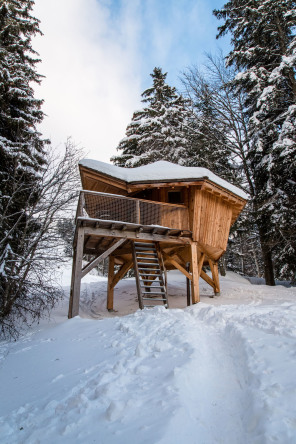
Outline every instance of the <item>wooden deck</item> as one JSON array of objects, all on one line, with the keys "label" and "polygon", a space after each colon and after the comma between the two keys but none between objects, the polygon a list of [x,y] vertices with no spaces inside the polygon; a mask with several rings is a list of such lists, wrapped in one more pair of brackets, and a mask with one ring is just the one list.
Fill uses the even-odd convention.
[{"label": "wooden deck", "polygon": [[[175,266],[175,260],[168,255],[172,248],[176,251],[191,249],[192,235],[191,230],[183,228],[189,226],[189,220],[188,209],[183,205],[176,205],[111,195],[103,193],[88,191],[81,191],[79,199],[76,217],[76,227],[74,239],[74,252],[69,313],[69,317],[76,316],[79,312],[80,283],[82,278],[104,259],[109,257],[108,309],[113,309],[113,291],[114,287],[133,265],[132,253],[133,247],[133,242],[157,242],[161,247],[171,268],[179,268],[192,279],[191,275],[185,270],[185,264]],[[83,267],[82,259],[85,254],[90,255],[94,258]],[[118,265],[122,268],[114,275],[114,265]],[[163,224],[151,224],[155,221]]]}]

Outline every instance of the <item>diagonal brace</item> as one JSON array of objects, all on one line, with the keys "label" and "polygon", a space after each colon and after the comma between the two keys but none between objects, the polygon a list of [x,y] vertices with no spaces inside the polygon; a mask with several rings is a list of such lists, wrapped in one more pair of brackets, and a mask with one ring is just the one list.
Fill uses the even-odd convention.
[{"label": "diagonal brace", "polygon": [[127,240],[125,239],[121,239],[114,244],[112,246],[99,256],[94,259],[90,262],[82,269],[81,274],[81,278],[82,278],[88,273],[99,263],[104,259],[106,258],[115,250]]}]

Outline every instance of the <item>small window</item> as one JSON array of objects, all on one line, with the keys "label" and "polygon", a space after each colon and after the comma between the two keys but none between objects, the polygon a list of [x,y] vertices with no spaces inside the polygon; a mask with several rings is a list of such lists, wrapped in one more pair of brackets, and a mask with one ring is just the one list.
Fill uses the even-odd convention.
[{"label": "small window", "polygon": [[177,204],[181,204],[182,202],[182,195],[181,191],[169,191],[168,194],[168,203]]}]

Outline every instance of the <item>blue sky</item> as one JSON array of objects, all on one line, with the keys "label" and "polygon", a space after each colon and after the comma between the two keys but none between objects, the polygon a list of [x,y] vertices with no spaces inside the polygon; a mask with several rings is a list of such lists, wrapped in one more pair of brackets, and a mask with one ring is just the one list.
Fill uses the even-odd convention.
[{"label": "blue sky", "polygon": [[40,27],[44,35],[35,39],[33,46],[39,53],[42,61],[37,70],[46,76],[41,86],[36,89],[36,95],[45,100],[44,110],[47,115],[40,129],[46,137],[50,137],[54,146],[61,146],[70,135],[77,144],[84,147],[89,157],[108,162],[111,156],[116,153],[116,147],[125,134],[125,129],[131,118],[133,111],[141,106],[141,92],[151,85],[150,74],[155,66],[159,66],[168,73],[167,80],[170,85],[180,87],[179,77],[182,70],[189,66],[203,64],[205,52],[217,53],[219,47],[226,53],[229,49],[229,37],[216,40],[217,27],[219,23],[212,13],[212,9],[223,7],[224,1],[218,0],[36,0],[34,13],[41,21]]}]

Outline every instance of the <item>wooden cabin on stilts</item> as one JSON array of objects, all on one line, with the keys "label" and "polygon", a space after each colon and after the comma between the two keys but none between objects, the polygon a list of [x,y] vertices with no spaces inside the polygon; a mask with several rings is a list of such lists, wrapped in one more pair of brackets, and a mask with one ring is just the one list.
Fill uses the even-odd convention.
[{"label": "wooden cabin on stilts", "polygon": [[[247,197],[243,191],[215,175],[205,168],[186,167],[162,161],[136,168],[123,168],[85,158],[79,165],[83,189],[80,193],[77,212],[70,300],[69,305],[69,319],[79,314],[79,307],[81,279],[104,259],[109,258],[107,297],[107,309],[113,310],[114,303],[113,298],[114,288],[130,269],[134,267],[140,308],[162,305],[169,306],[166,283],[166,270],[178,269],[190,280],[192,304],[199,302],[199,278],[203,279],[211,286],[215,295],[220,293],[218,261],[226,250],[230,227],[235,221],[246,203]],[[207,265],[211,268],[211,278],[202,268]],[[83,255],[93,258],[83,266]]]}]

